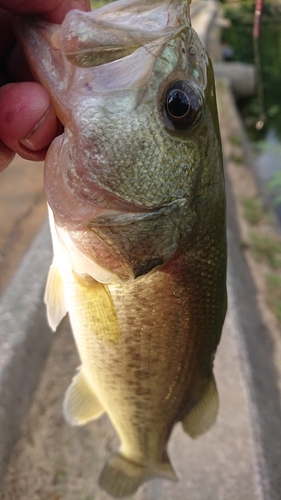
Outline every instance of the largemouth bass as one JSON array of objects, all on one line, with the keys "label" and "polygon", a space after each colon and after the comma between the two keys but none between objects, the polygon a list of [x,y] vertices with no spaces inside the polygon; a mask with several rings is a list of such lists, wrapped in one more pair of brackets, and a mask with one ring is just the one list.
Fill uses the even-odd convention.
[{"label": "largemouth bass", "polygon": [[226,254],[224,181],[212,66],[199,38],[191,27],[188,2],[181,0],[120,0],[90,13],[75,10],[69,13],[61,26],[48,24],[37,18],[20,19],[17,28],[19,38],[35,77],[49,91],[64,129],[63,134],[54,140],[47,155],[44,177],[54,248],[54,260],[50,270],[46,291],[46,301],[50,325],[55,329],[63,316],[68,312],[82,364],[65,395],[64,415],[72,425],[82,425],[107,413],[121,441],[120,450],[106,463],[100,477],[100,485],[114,497],[119,498],[133,493],[142,482],[157,476],[177,480],[165,449],[174,425],[179,421],[188,435],[194,438],[207,430],[215,421],[218,409],[218,397],[213,374],[213,363],[226,311]]}]

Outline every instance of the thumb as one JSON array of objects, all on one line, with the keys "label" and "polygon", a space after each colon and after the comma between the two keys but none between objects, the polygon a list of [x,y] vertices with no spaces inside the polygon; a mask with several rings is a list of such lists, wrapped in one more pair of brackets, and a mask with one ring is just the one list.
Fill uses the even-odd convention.
[{"label": "thumb", "polygon": [[40,160],[44,159],[49,145],[57,133],[58,125],[56,115],[48,93],[40,84],[33,82],[20,82],[22,83],[9,84],[0,88],[0,138],[5,145],[11,150],[17,153],[25,159]]}]

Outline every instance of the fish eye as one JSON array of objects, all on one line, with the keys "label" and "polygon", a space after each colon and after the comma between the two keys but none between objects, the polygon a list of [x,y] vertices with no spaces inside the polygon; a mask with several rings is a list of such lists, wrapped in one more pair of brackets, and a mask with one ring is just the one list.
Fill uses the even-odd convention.
[{"label": "fish eye", "polygon": [[165,99],[165,109],[167,117],[173,124],[176,129],[187,129],[194,123],[200,114],[202,106],[202,98],[200,93],[195,87],[193,83],[189,83],[184,81],[178,81],[167,87]]}]

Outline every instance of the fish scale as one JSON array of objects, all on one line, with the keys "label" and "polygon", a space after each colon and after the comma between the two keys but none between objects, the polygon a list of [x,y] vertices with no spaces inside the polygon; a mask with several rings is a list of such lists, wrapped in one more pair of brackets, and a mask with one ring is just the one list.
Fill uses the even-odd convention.
[{"label": "fish scale", "polygon": [[213,374],[213,363],[226,311],[226,248],[224,180],[212,65],[198,37],[190,25],[189,1],[119,0],[91,13],[72,11],[66,17],[61,27],[42,22],[39,18],[18,19],[16,27],[17,35],[35,77],[48,91],[64,128],[63,134],[55,139],[49,149],[44,170],[44,184],[49,207],[54,256],[47,283],[45,298],[50,326],[55,329],[63,316],[68,312],[81,363],[65,395],[64,414],[70,425],[83,425],[107,413],[120,439],[120,449],[106,462],[99,479],[100,486],[116,499],[133,494],[143,482],[156,477],[177,480],[166,449],[174,425],[179,421],[188,435],[195,438],[208,430],[215,422],[218,410],[218,397]]}]

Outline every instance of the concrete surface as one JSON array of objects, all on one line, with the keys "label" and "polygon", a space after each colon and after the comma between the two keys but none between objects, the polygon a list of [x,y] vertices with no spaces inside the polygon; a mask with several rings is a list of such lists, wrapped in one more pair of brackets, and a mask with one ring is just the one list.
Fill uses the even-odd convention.
[{"label": "concrete surface", "polygon": [[37,384],[38,378],[42,369],[52,338],[49,328],[46,323],[45,307],[43,303],[43,296],[48,268],[52,260],[51,243],[48,226],[45,224],[27,253],[14,277],[0,299],[0,316],[1,320],[0,339],[0,476],[2,475],[12,448],[18,436],[19,427],[29,408],[32,393]]},{"label": "concrete surface", "polygon": [[[79,362],[68,321],[64,321],[59,331],[54,337],[53,344],[27,419],[23,424],[21,437],[15,448],[5,477],[0,488],[0,497],[5,500],[110,500],[109,496],[100,490],[97,483],[99,474],[105,461],[118,448],[118,439],[106,415],[99,420],[81,428],[72,428],[62,418],[62,403],[64,394]],[[128,498],[133,500],[258,500],[269,498],[262,495],[257,465],[254,439],[249,411],[249,403],[246,382],[242,371],[236,336],[232,319],[228,314],[215,362],[215,372],[220,399],[220,410],[216,425],[202,437],[194,441],[183,432],[180,424],[176,426],[169,444],[169,454],[179,478],[178,483],[161,480],[156,480],[149,482],[139,489],[138,493]]]},{"label": "concrete surface", "polygon": [[232,91],[234,95],[237,100],[249,98],[254,96],[256,91],[256,70],[254,66],[255,65],[238,62],[222,62],[214,64],[214,70],[216,77],[221,78],[225,78],[229,81]]},{"label": "concrete surface", "polygon": [[209,31],[213,21],[217,13],[218,8],[218,4],[214,1],[203,0],[200,2],[195,3],[191,2],[190,9],[192,21],[192,25],[197,33],[205,48],[207,47]]},{"label": "concrete surface", "polygon": [[[241,247],[241,238],[236,217],[236,202],[233,196],[226,164],[226,180],[228,207],[228,246],[229,250],[228,271],[229,312],[233,322],[241,363],[241,368],[248,396],[249,406],[249,418],[251,423],[254,439],[257,471],[263,499],[280,500],[281,496],[281,368],[281,341],[280,330],[272,329],[264,322],[262,313],[259,304],[259,296],[245,257]],[[222,137],[223,143],[227,133],[231,136],[241,128],[241,120],[237,112],[232,95],[226,84],[224,92],[218,95],[218,103]],[[229,112],[223,115],[223,105],[228,107]],[[227,120],[231,120],[232,132],[227,125]]]},{"label": "concrete surface", "polygon": [[[274,339],[262,321],[256,298],[256,290],[239,244],[239,235],[231,189],[228,185],[229,270],[228,281],[230,304],[222,340],[216,359],[215,368],[221,404],[217,425],[206,435],[194,442],[183,434],[180,426],[176,427],[169,446],[170,455],[180,479],[177,484],[157,480],[147,484],[134,496],[135,500],[281,500],[281,449],[280,366],[276,365],[275,346],[280,347],[280,339]],[[51,250],[48,230],[44,227],[19,268],[13,280],[2,295],[0,306],[1,320],[0,347],[0,471],[2,475],[13,445],[19,433],[19,424],[23,421],[53,336],[46,325],[44,308],[42,298],[47,271],[51,258]],[[83,429],[71,429],[61,420],[61,403],[63,394],[59,392],[59,400],[54,403],[59,426],[53,425],[54,420],[46,421],[38,408],[31,410],[24,424],[28,430],[31,446],[44,448],[45,441],[42,435],[47,432],[50,449],[59,449],[56,456],[50,452],[44,458],[44,470],[37,473],[40,466],[38,450],[29,456],[25,447],[20,441],[11,458],[11,464],[2,484],[2,496],[5,500],[62,499],[66,500],[85,499],[105,500],[109,497],[100,491],[96,484],[97,475],[105,459],[117,445],[113,429],[106,418]],[[69,327],[65,322],[60,334],[56,336],[34,400],[40,398],[48,409],[49,398],[54,398],[55,384],[44,393],[44,384],[56,374],[56,381],[66,375],[69,381],[77,362],[73,341],[69,339]],[[59,482],[53,480],[54,463],[64,453],[66,462],[71,454],[79,456],[80,467],[69,465],[65,479]],[[17,489],[17,483],[25,467],[32,479],[26,482],[25,491]],[[196,28],[199,32],[205,22],[202,17]],[[75,359],[69,373],[69,360],[72,355]],[[210,1],[209,10],[213,17],[213,5]],[[40,482],[35,491],[35,479]],[[69,436],[75,441],[72,447]],[[31,474],[32,468],[36,473],[36,477]]]},{"label": "concrete surface", "polygon": [[171,458],[180,480],[175,484],[165,481],[155,481],[147,484],[145,500],[174,500],[178,499],[193,500],[261,500],[262,496],[259,483],[260,479],[257,474],[254,439],[250,420],[245,380],[242,374],[237,344],[235,336],[235,326],[229,313],[226,320],[220,345],[215,359],[215,373],[220,399],[220,407],[219,416],[216,424],[208,433],[194,442],[186,436],[179,425],[175,428],[169,448]]}]

